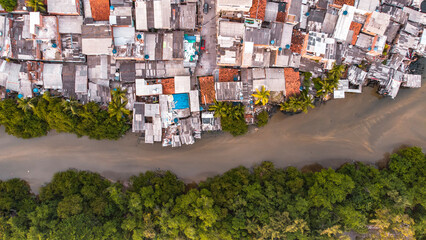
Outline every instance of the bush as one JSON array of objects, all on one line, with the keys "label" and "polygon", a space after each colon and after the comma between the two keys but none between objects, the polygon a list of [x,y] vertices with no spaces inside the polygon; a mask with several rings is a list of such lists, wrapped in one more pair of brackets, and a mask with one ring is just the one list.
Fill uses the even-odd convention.
[{"label": "bush", "polygon": [[269,116],[268,112],[264,110],[265,111],[260,112],[257,116],[256,114],[256,123],[258,127],[260,127],[264,126],[268,123],[269,117]]},{"label": "bush", "polygon": [[221,122],[222,130],[228,132],[234,136],[244,135],[244,134],[248,132],[248,127],[244,119],[239,119],[227,117],[223,117],[225,118],[221,118]]}]

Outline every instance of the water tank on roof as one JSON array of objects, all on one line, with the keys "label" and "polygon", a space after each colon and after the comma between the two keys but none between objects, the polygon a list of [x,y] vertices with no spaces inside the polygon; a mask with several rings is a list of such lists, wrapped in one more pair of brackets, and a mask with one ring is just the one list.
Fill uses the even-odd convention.
[{"label": "water tank on roof", "polygon": [[273,44],[276,42],[273,40],[270,41],[272,45]]},{"label": "water tank on roof", "polygon": [[112,4],[110,7],[110,10],[114,10],[114,6]]},{"label": "water tank on roof", "polygon": [[137,39],[141,39],[142,37],[141,33],[140,35],[139,33],[137,36]]},{"label": "water tank on roof", "polygon": [[39,91],[39,89],[38,88],[34,88],[33,91],[34,93],[38,93]]},{"label": "water tank on roof", "polygon": [[145,55],[144,57],[145,59],[149,59],[149,55]]},{"label": "water tank on roof", "polygon": [[345,10],[344,12],[343,10],[343,15],[347,15],[348,13],[349,12]]},{"label": "water tank on roof", "polygon": [[22,94],[18,94],[18,98],[20,99],[24,97],[23,96]]},{"label": "water tank on roof", "polygon": [[307,11],[305,15],[308,16],[311,14],[308,12]]},{"label": "water tank on roof", "polygon": [[286,46],[286,49],[290,49],[290,44],[286,44],[285,48]]},{"label": "water tank on roof", "polygon": [[114,48],[112,51],[113,54],[116,54],[117,52],[116,48],[115,50]]},{"label": "water tank on roof", "polygon": [[421,12],[426,13],[426,0],[424,0],[421,4],[421,8],[420,6]]},{"label": "water tank on roof", "polygon": [[6,89],[6,93],[10,93],[10,89]]},{"label": "water tank on roof", "polygon": [[53,48],[56,48],[57,46],[56,42],[55,44],[54,42],[52,45]]}]

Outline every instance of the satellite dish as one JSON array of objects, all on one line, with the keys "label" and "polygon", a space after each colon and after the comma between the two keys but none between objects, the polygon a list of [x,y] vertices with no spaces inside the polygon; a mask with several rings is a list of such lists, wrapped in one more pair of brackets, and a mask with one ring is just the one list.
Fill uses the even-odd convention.
[{"label": "satellite dish", "polygon": [[241,12],[240,14],[239,12],[237,15],[238,18],[241,18],[242,16]]}]

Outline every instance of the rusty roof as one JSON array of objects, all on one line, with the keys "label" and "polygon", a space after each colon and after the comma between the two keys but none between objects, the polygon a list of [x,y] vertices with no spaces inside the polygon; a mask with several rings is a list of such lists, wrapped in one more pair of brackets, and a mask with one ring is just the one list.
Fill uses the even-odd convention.
[{"label": "rusty roof", "polygon": [[293,35],[291,41],[291,51],[297,53],[301,54],[303,49],[304,49],[305,42],[307,42],[307,35],[302,32],[298,30],[294,29],[293,31]]},{"label": "rusty roof", "polygon": [[105,21],[109,20],[110,10],[109,0],[90,0],[90,5],[92,13],[92,16],[95,21]]},{"label": "rusty roof", "polygon": [[354,6],[355,0],[334,0],[334,4],[342,6],[346,4],[347,5]]},{"label": "rusty roof", "polygon": [[268,0],[252,0],[252,5],[249,12],[250,12],[250,17],[252,18],[259,19],[263,21],[265,17],[265,12],[267,1]]},{"label": "rusty roof", "polygon": [[174,78],[168,78],[166,79],[161,79],[157,80],[157,83],[161,83],[163,90],[163,94],[173,94],[175,93],[175,89]]},{"label": "rusty roof", "polygon": [[299,72],[294,70],[293,68],[284,68],[285,83],[286,97],[287,97],[300,94],[300,79]]},{"label": "rusty roof", "polygon": [[239,71],[238,69],[230,68],[220,68],[219,71],[219,82],[233,82],[236,76],[238,80],[239,73]]},{"label": "rusty roof", "polygon": [[360,33],[362,26],[362,24],[360,23],[355,22],[351,22],[351,24],[349,30],[352,30],[354,32],[353,35],[351,44],[354,45],[355,45],[358,37],[359,32]]},{"label": "rusty roof", "polygon": [[285,22],[286,18],[286,15],[288,15],[284,12],[280,12],[280,10],[277,14],[276,21],[279,22]]},{"label": "rusty roof", "polygon": [[201,98],[201,102],[203,105],[210,104],[214,103],[215,97],[215,91],[214,80],[213,76],[208,76],[204,77],[199,77],[200,90]]}]

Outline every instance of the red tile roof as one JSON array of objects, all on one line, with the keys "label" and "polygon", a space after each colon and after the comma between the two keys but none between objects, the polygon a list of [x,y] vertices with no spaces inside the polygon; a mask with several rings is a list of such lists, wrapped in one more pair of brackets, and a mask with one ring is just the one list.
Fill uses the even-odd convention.
[{"label": "red tile roof", "polygon": [[163,88],[163,94],[173,94],[175,93],[175,89],[174,78],[168,78],[166,79],[161,79],[161,83]]},{"label": "red tile roof", "polygon": [[90,0],[90,4],[92,13],[92,18],[96,21],[105,21],[109,20],[110,10],[109,0]]},{"label": "red tile roof", "polygon": [[234,81],[234,77],[238,77],[239,75],[239,71],[238,69],[228,68],[220,68],[219,71],[219,82],[232,82]]},{"label": "red tile roof", "polygon": [[208,76],[204,77],[199,77],[200,91],[201,97],[201,101],[203,105],[210,104],[214,103],[215,97],[215,91],[214,80],[213,76]]},{"label": "red tile roof", "polygon": [[259,19],[263,21],[265,16],[265,12],[267,0],[252,0],[252,6],[250,9],[250,17],[252,18]]},{"label": "red tile roof", "polygon": [[354,32],[353,35],[351,44],[354,45],[356,44],[357,38],[359,33],[360,33],[362,26],[362,24],[360,23],[355,22],[351,22],[350,29],[348,30],[352,30]]},{"label": "red tile roof", "polygon": [[334,4],[342,6],[345,4],[347,5],[354,6],[355,0],[334,0]]},{"label": "red tile roof", "polygon": [[294,29],[293,32],[293,34],[291,42],[291,51],[297,53],[302,54],[302,50],[304,49],[305,41],[307,44],[307,39],[308,35],[307,35],[302,32],[298,30]]},{"label": "red tile roof", "polygon": [[300,84],[301,86],[299,72],[294,70],[293,68],[284,68],[285,83],[286,97],[287,97],[300,94]]}]

